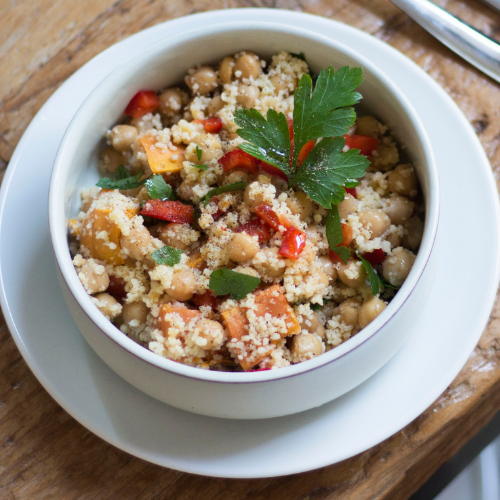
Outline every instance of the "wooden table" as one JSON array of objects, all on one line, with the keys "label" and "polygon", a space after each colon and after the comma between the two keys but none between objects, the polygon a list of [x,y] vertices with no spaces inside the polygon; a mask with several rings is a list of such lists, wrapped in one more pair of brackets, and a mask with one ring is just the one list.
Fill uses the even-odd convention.
[{"label": "wooden table", "polygon": [[[205,478],[161,468],[127,455],[104,442],[85,429],[56,404],[36,380],[21,357],[0,315],[0,498],[5,499],[191,499],[348,499],[407,499],[442,464],[476,433],[500,408],[500,303],[498,299],[487,328],[465,367],[453,383],[431,407],[400,432],[379,445],[342,463],[311,472],[289,477],[255,480],[228,480]],[[0,181],[22,134],[34,115],[61,83],[88,60],[112,44],[144,28],[169,19],[207,10],[234,7],[280,7],[322,15],[360,28],[396,47],[422,67],[452,96],[474,127],[489,157],[497,178],[500,172],[500,85],[481,74],[443,46],[386,0],[122,0],[24,0],[4,0],[0,5]],[[439,0],[440,4],[493,37],[500,32],[500,14],[475,1]]]}]

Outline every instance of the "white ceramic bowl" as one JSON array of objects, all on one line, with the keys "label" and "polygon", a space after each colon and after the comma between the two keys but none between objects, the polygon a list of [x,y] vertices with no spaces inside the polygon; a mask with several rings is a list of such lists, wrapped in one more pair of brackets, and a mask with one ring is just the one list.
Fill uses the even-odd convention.
[{"label": "white ceramic bowl", "polygon": [[[429,141],[418,117],[405,97],[380,70],[353,50],[323,36],[298,28],[269,23],[242,22],[209,26],[163,39],[139,53],[110,73],[88,97],[73,119],[62,141],[54,164],[49,193],[49,222],[52,242],[65,299],[78,327],[95,352],[117,373],[134,386],[155,398],[182,409],[211,416],[230,418],[265,418],[291,414],[319,406],[349,391],[364,381],[385,364],[403,343],[406,337],[406,325],[414,322],[425,303],[434,273],[427,266],[434,244],[438,222],[439,194],[437,170]],[[306,362],[277,370],[249,373],[229,373],[201,370],[165,359],[138,345],[113,326],[98,310],[82,287],[73,266],[68,246],[67,219],[78,212],[81,188],[92,186],[99,179],[98,158],[106,130],[118,121],[131,97],[140,89],[159,89],[179,83],[189,67],[199,63],[214,63],[241,50],[251,50],[266,58],[282,50],[305,53],[313,73],[330,64],[337,68],[346,65],[363,67],[365,80],[360,90],[364,98],[358,110],[375,114],[388,126],[405,149],[416,168],[425,199],[426,217],[423,240],[411,273],[393,300],[379,317],[354,337],[327,353]]]}]

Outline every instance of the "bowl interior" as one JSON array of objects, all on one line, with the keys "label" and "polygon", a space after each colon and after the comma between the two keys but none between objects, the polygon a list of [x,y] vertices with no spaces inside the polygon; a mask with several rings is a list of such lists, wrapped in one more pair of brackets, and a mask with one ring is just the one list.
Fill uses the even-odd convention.
[{"label": "bowl interior", "polygon": [[103,331],[125,347],[150,362],[167,369],[205,379],[213,377],[228,381],[243,374],[208,372],[181,365],[156,355],[139,346],[120,332],[102,316],[84,291],[73,268],[67,242],[67,220],[79,212],[81,190],[95,184],[102,175],[98,169],[98,158],[104,144],[103,138],[106,131],[121,119],[123,111],[132,96],[140,89],[158,90],[181,83],[187,69],[197,64],[217,63],[225,56],[244,50],[251,50],[268,60],[279,51],[304,52],[312,72],[316,74],[325,66],[332,65],[337,69],[345,65],[363,67],[365,79],[359,90],[363,96],[362,104],[357,107],[358,114],[372,113],[390,128],[416,169],[424,195],[426,208],[425,232],[415,265],[406,282],[383,314],[353,338],[328,353],[307,362],[284,369],[253,374],[261,379],[279,378],[279,372],[292,370],[301,372],[341,356],[365,340],[382,326],[406,299],[418,280],[431,251],[437,227],[438,209],[438,181],[431,148],[418,118],[405,98],[381,72],[363,57],[338,43],[322,36],[297,28],[273,24],[245,22],[210,26],[164,39],[135,55],[127,62],[110,73],[89,96],[76,114],[63,139],[55,163],[51,181],[49,199],[49,218],[52,240],[58,264],[69,287],[86,312]]}]

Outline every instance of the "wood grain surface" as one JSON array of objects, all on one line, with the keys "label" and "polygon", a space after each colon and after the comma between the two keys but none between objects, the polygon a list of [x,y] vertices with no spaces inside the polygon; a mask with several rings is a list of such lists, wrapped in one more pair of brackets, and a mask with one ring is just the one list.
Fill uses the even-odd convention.
[{"label": "wood grain surface", "polygon": [[[407,499],[440,466],[477,432],[500,408],[500,303],[498,299],[486,330],[468,362],[454,382],[430,408],[400,432],[379,445],[342,463],[311,472],[282,478],[254,480],[229,480],[205,478],[158,467],[121,452],[90,433],[57,405],[41,386],[24,363],[0,315],[0,499],[207,499],[256,499],[318,500],[329,499]],[[500,173],[500,86],[457,57],[386,0],[118,0],[2,0],[0,4],[0,181],[16,146],[28,124],[50,95],[75,71],[96,54],[131,34],[160,22],[197,12],[215,9],[250,7],[284,8],[317,14],[358,27],[385,41],[407,55],[432,76],[452,97],[472,124],[486,150],[497,180]],[[496,39],[500,30],[500,15],[483,4],[472,1],[440,0],[439,4]]]}]

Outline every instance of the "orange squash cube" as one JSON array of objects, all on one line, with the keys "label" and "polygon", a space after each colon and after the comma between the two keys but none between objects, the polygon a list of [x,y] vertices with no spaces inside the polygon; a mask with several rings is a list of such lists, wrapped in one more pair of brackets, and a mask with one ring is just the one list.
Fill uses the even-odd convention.
[{"label": "orange squash cube", "polygon": [[177,149],[173,151],[169,149],[157,148],[155,145],[157,141],[152,135],[146,135],[139,139],[146,152],[149,166],[154,174],[160,174],[168,172],[176,172],[181,170],[183,162],[185,158],[185,147],[177,145]]},{"label": "orange squash cube", "polygon": [[179,315],[186,324],[188,323],[196,317],[201,315],[198,310],[187,309],[187,308],[171,306],[170,304],[164,304],[160,306],[160,311],[158,319],[158,324],[161,330],[166,334],[171,325],[169,320],[165,319],[165,315],[171,313],[175,313]]}]

